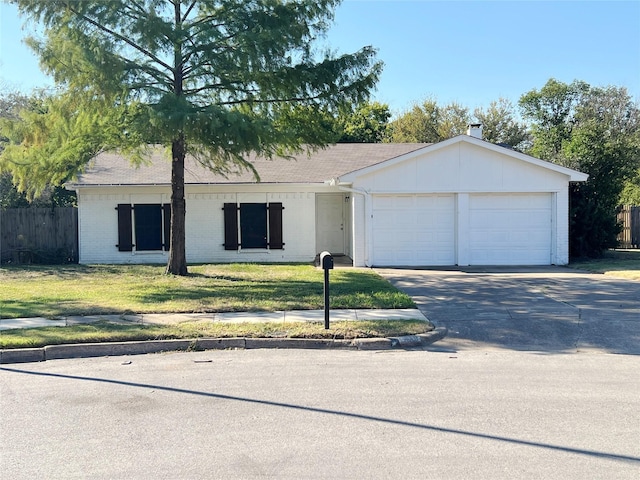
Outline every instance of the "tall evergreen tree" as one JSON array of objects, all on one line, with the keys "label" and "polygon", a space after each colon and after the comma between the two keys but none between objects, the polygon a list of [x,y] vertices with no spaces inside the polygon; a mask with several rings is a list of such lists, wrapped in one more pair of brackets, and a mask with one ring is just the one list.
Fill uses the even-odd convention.
[{"label": "tall evergreen tree", "polygon": [[150,143],[163,144],[171,150],[172,178],[170,252],[167,273],[186,275],[184,164],[186,154],[191,154],[205,166],[223,174],[231,174],[240,169],[256,170],[245,160],[250,152],[269,157],[323,146],[335,138],[330,124],[318,121],[365,100],[382,70],[372,47],[366,47],[352,54],[336,55],[315,50],[312,44],[326,33],[339,0],[102,0],[11,0],[25,18],[44,25],[44,40],[30,40],[44,67],[62,88],[62,93],[52,100],[41,117],[24,119],[34,129],[13,128],[14,145],[7,147],[1,161],[20,177],[29,178],[31,189],[43,185],[43,179],[62,183],[78,173],[95,154],[104,149],[117,149],[139,160]]}]

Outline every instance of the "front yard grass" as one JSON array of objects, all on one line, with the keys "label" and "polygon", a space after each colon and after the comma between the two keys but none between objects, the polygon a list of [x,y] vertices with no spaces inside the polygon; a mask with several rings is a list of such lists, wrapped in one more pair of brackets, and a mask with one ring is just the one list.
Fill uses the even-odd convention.
[{"label": "front yard grass", "polygon": [[[191,265],[189,277],[164,276],[164,266],[67,265],[63,266],[9,266],[0,268],[0,318],[42,317],[55,318],[70,316],[139,313],[201,313],[212,312],[323,309],[323,271],[310,265],[227,264],[229,265]],[[397,321],[376,321],[332,322],[330,330],[324,330],[324,322],[286,323],[278,322],[256,323],[223,323],[203,321],[186,322],[173,325],[156,325],[100,321],[90,324],[0,331],[0,348],[32,348],[55,344],[196,338],[260,337],[265,338],[357,338],[397,336],[423,333],[432,329],[432,325],[419,320]],[[374,272],[362,269],[336,269],[330,272],[330,308],[368,309],[373,308],[416,308],[412,300]]]},{"label": "front yard grass", "polygon": [[86,324],[63,327],[49,327],[0,331],[0,349],[23,348],[34,348],[50,345],[80,343],[109,342],[178,339],[247,337],[252,338],[284,338],[345,339],[383,337],[420,334],[432,330],[433,326],[420,320],[378,321],[331,322],[330,329],[325,331],[323,322],[285,323],[278,322],[260,323],[243,323],[231,324],[202,321],[194,322],[186,322],[174,325],[150,325],[115,323],[101,321],[91,324]]},{"label": "front yard grass", "polygon": [[[268,311],[323,309],[323,271],[310,265],[229,264],[225,265],[190,265],[190,275],[185,277],[163,275],[165,266],[114,265],[4,266],[0,269],[0,318],[42,317],[51,318],[79,315],[142,313],[193,313],[247,311]],[[335,269],[330,272],[330,308],[415,308],[412,300],[374,272],[362,269]]]},{"label": "front yard grass", "polygon": [[635,280],[640,280],[640,250],[610,250],[605,253],[603,257],[598,259],[576,260],[571,262],[569,266],[585,270],[596,273],[600,273],[611,276]]}]

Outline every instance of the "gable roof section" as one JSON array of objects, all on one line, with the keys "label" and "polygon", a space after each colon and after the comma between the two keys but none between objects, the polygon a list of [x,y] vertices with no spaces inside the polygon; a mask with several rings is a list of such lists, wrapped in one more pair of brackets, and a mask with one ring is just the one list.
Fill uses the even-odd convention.
[{"label": "gable roof section", "polygon": [[[335,144],[307,155],[302,153],[291,160],[277,157],[271,160],[253,155],[248,158],[260,175],[260,184],[320,184],[330,181],[349,185],[358,177],[414,158],[419,155],[435,152],[461,142],[465,142],[568,176],[570,181],[586,181],[589,175],[529,156],[467,135],[458,136],[435,144],[422,143],[390,144]],[[75,182],[68,182],[68,188],[104,186],[133,186],[170,185],[171,165],[163,148],[153,150],[148,163],[138,167],[132,166],[128,159],[116,153],[100,153]],[[245,171],[225,177],[214,173],[201,165],[189,155],[185,162],[185,183],[193,185],[220,184],[258,184],[251,172]]]},{"label": "gable roof section", "polygon": [[374,164],[366,166],[352,172],[336,177],[337,183],[348,184],[353,183],[354,179],[362,175],[372,173],[382,168],[386,168],[413,158],[421,154],[434,152],[462,142],[466,142],[478,146],[482,147],[500,154],[509,156],[522,161],[568,176],[570,181],[587,181],[588,175],[581,172],[557,165],[489,142],[466,135],[459,135],[450,139],[433,144],[425,144],[424,148],[407,153],[407,154],[390,159],[382,164]]},{"label": "gable roof section", "polygon": [[[336,144],[309,154],[301,154],[293,159],[275,158],[271,160],[255,156],[248,157],[260,176],[260,183],[309,184],[320,183],[372,165],[380,164],[423,148],[430,144],[357,144]],[[170,185],[171,179],[171,164],[164,149],[159,147],[153,151],[148,163],[135,168],[124,156],[114,153],[102,153],[96,156],[84,173],[80,174],[77,181],[67,183],[68,188],[104,186],[129,186]],[[188,156],[185,162],[185,184],[248,184],[257,183],[251,172],[244,171],[236,175],[223,176],[212,172],[198,163],[194,158]]]}]

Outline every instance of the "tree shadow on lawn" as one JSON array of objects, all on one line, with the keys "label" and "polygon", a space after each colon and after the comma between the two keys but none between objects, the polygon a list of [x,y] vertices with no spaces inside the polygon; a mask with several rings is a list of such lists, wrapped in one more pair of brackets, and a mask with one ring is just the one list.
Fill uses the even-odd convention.
[{"label": "tree shadow on lawn", "polygon": [[43,302],[42,300],[2,300],[0,303],[0,319],[30,318],[37,317],[52,319],[71,316],[102,315],[113,314],[132,313],[120,309],[120,310],[107,306],[103,306],[84,304],[78,301]]},{"label": "tree shadow on lawn", "polygon": [[[189,289],[173,290],[169,288],[162,292],[141,292],[135,296],[141,303],[154,305],[172,302],[199,302],[200,308],[209,312],[238,311],[261,311],[322,309],[324,305],[324,286],[322,282],[288,279],[290,280],[265,280],[246,282],[239,282],[228,285],[202,285]],[[383,280],[375,286],[367,282],[361,287],[347,277],[330,283],[330,308],[414,308],[414,303],[408,296]]]},{"label": "tree shadow on lawn", "polygon": [[174,290],[169,287],[163,291],[143,292],[136,294],[136,298],[143,304],[163,304],[173,302],[197,302],[204,310],[213,312],[246,310],[251,311],[280,309],[279,305],[286,305],[292,308],[313,308],[322,301],[322,286],[316,286],[315,282],[297,281],[278,282],[270,281],[255,281],[249,282],[244,281],[229,285],[203,285],[195,286],[191,289]]},{"label": "tree shadow on lawn", "polygon": [[54,277],[60,279],[75,278],[89,274],[93,271],[91,266],[74,264],[52,265],[27,265],[23,264],[15,265],[11,265],[3,264],[0,268],[0,273],[8,278],[17,277],[23,278],[42,277]]},{"label": "tree shadow on lawn", "polygon": [[0,273],[10,278],[15,277],[26,279],[37,277],[45,278],[50,277],[57,279],[70,279],[72,280],[87,276],[116,275],[149,276],[154,276],[163,272],[164,266],[160,265],[126,265],[104,264],[95,265],[75,264],[61,264],[51,265],[29,264],[10,265],[4,264],[0,267]]},{"label": "tree shadow on lawn", "polygon": [[0,319],[9,319],[18,318],[33,317],[32,312],[36,311],[40,312],[37,316],[48,318],[52,317],[49,312],[45,312],[42,308],[42,302],[34,300],[2,300],[0,303]]}]

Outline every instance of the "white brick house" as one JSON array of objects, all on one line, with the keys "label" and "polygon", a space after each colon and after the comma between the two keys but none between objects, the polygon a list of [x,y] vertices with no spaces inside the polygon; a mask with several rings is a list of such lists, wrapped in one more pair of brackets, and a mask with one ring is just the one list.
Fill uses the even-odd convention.
[{"label": "white brick house", "polygon": [[[311,262],[320,251],[349,255],[357,266],[504,265],[566,264],[568,260],[568,182],[586,180],[588,176],[469,136],[463,135],[435,144],[338,144],[294,160],[251,158],[262,180],[258,182],[247,172],[227,178],[212,173],[188,158],[186,169],[186,251],[188,263],[221,262]],[[167,262],[170,185],[170,163],[160,149],[153,154],[149,164],[136,169],[117,154],[101,154],[78,180],[66,186],[78,193],[80,263],[163,263]]]}]

